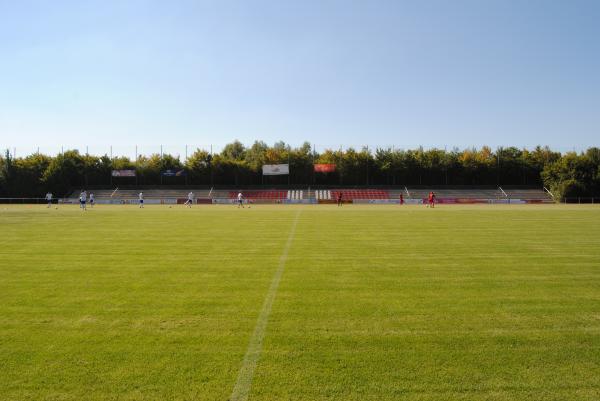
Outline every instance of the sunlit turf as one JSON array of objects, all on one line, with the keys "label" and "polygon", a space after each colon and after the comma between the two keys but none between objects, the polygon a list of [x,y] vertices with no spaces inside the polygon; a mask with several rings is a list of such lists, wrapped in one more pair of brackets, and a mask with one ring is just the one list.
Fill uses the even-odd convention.
[{"label": "sunlit turf", "polygon": [[250,400],[600,400],[600,206],[441,206],[433,210],[418,206],[257,206],[243,210],[230,206],[167,207],[101,206],[83,213],[75,206],[0,206],[0,400],[227,400],[230,396],[264,300],[282,255],[294,218],[301,213],[272,309],[250,393]]}]

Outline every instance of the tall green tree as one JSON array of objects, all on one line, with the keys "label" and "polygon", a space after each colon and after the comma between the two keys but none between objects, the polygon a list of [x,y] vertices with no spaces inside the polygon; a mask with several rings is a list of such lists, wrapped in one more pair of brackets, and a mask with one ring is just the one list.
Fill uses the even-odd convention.
[{"label": "tall green tree", "polygon": [[189,175],[190,183],[197,185],[212,185],[212,156],[207,150],[196,149],[188,158],[185,162],[185,167]]},{"label": "tall green tree", "polygon": [[84,159],[77,150],[68,150],[53,158],[44,172],[42,179],[47,188],[51,188],[54,193],[60,196],[68,193],[76,189],[83,189],[85,185],[85,178]]},{"label": "tall green tree", "polygon": [[6,150],[4,157],[0,156],[0,195],[5,196],[10,195],[11,191],[9,183],[10,181],[12,167],[12,163],[11,156],[9,150]]},{"label": "tall green tree", "polygon": [[[495,151],[487,147],[460,150],[376,148],[374,152],[367,148],[326,149],[317,155],[307,141],[297,148],[280,141],[271,146],[259,140],[247,148],[239,140],[226,145],[217,156],[199,148],[184,162],[177,156],[169,154],[140,155],[137,160],[121,157],[82,155],[76,150],[69,150],[54,157],[36,154],[14,159],[8,151],[0,159],[0,195],[5,196],[42,196],[48,189],[59,197],[70,191],[98,185],[121,184],[163,185],[188,183],[199,185],[297,185],[351,186],[358,185],[507,185],[544,185],[563,198],[578,196],[600,196],[600,148],[594,147],[580,153],[572,152],[562,154],[540,146],[530,150],[513,147],[499,148]],[[290,163],[290,176],[262,177],[262,165]],[[116,182],[110,177],[113,169],[137,169],[137,178],[119,178]],[[332,173],[314,173],[314,163],[336,164],[336,171]],[[180,177],[164,177],[160,173],[169,169],[186,169],[185,181]]]}]

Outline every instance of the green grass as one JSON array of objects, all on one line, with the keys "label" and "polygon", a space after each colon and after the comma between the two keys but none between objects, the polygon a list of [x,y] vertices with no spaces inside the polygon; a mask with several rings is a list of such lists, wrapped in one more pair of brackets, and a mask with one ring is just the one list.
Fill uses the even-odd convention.
[{"label": "green grass", "polygon": [[600,206],[449,206],[433,209],[408,206],[321,206],[258,206],[242,211],[229,206],[173,207],[99,206],[83,214],[76,205],[47,210],[42,206],[0,206],[0,400],[227,400],[232,392],[260,312],[297,213],[302,211],[272,308],[250,394],[249,400],[562,400],[600,400]]}]

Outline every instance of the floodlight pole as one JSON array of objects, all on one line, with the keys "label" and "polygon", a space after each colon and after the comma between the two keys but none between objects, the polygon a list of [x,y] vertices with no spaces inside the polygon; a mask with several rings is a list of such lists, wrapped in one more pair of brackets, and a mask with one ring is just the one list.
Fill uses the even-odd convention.
[{"label": "floodlight pole", "polygon": [[366,146],[367,154],[366,171],[366,184],[368,187],[369,183],[369,161],[370,161],[368,145]]},{"label": "floodlight pole", "polygon": [[[340,169],[339,178],[339,183],[340,187],[342,185],[343,177],[343,169]],[[344,161],[343,160],[342,147],[342,145],[340,145],[339,158],[340,162]],[[341,163],[339,164],[341,165],[343,163]]]},{"label": "floodlight pole", "polygon": [[444,152],[444,156],[445,160],[444,164],[445,178],[445,184],[448,185],[448,158],[447,149],[447,145],[445,145]]},{"label": "floodlight pole", "polygon": [[314,186],[316,178],[315,173],[315,155],[316,151],[315,149],[315,145],[313,142],[312,148],[313,146],[312,157],[312,180]]},{"label": "floodlight pole", "polygon": [[499,179],[500,169],[500,152],[501,148],[497,148],[497,184],[499,187],[500,183]]},{"label": "floodlight pole", "polygon": [[213,165],[213,148],[211,143],[210,148],[210,177],[211,187],[215,186],[214,185]]}]

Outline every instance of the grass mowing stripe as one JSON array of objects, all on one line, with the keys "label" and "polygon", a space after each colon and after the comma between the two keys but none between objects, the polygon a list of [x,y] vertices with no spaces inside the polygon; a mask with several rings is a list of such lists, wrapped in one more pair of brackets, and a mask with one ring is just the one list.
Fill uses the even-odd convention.
[{"label": "grass mowing stripe", "polygon": [[247,401],[254,373],[257,363],[260,357],[263,341],[269,317],[277,291],[285,266],[289,250],[292,244],[301,210],[299,210],[296,214],[286,243],[280,259],[278,267],[274,275],[257,321],[256,326],[249,344],[231,396],[229,401]]}]

